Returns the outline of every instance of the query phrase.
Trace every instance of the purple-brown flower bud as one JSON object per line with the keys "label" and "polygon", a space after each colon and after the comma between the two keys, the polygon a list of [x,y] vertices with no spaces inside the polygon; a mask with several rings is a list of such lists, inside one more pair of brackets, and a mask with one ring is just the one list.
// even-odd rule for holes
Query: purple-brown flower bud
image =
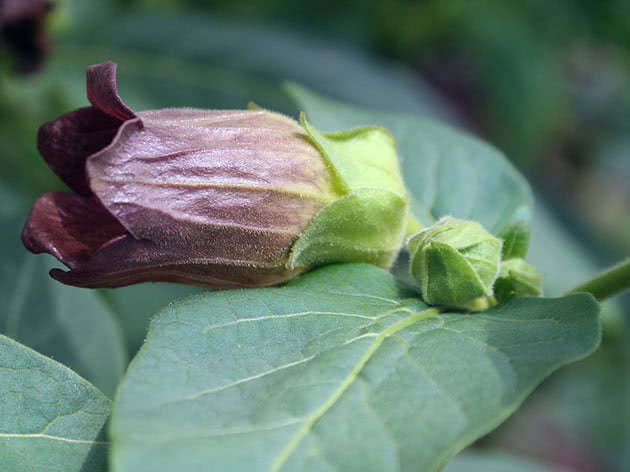
{"label": "purple-brown flower bud", "polygon": [[[231,110],[165,109],[135,113],[121,101],[115,85],[116,64],[109,62],[87,67],[87,90],[91,106],[76,110],[40,127],[37,146],[50,167],[75,193],[51,192],[40,197],[33,206],[21,236],[26,247],[36,253],[49,252],[70,268],[70,272],[53,268],[51,275],[62,283],[86,287],[115,287],[146,281],[165,281],[197,284],[221,288],[269,285],[284,281],[316,264],[346,259],[333,253],[337,243],[337,254],[353,254],[352,258],[387,266],[399,250],[404,234],[408,205],[402,184],[394,191],[369,189],[367,195],[378,203],[373,207],[357,206],[373,229],[383,228],[386,244],[372,248],[373,237],[349,245],[344,234],[334,236],[335,244],[324,243],[327,253],[322,257],[316,256],[330,225],[347,232],[339,213],[362,194],[347,186],[312,136],[316,131],[282,115],[264,110]],[[361,133],[361,145],[370,145],[368,139],[378,131],[378,139],[383,139],[383,131],[372,128],[333,138],[338,141],[351,140]],[[313,244],[300,236],[304,234],[312,235]],[[352,232],[361,227],[352,223]]]}

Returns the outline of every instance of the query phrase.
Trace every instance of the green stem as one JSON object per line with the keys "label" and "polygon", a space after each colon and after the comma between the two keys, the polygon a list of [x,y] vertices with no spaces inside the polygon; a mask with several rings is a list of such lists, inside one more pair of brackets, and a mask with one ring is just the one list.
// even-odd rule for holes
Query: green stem
{"label": "green stem", "polygon": [[594,278],[576,287],[568,292],[568,294],[582,292],[586,292],[592,294],[597,300],[601,301],[624,291],[630,289],[630,257],[620,263],[604,271]]}

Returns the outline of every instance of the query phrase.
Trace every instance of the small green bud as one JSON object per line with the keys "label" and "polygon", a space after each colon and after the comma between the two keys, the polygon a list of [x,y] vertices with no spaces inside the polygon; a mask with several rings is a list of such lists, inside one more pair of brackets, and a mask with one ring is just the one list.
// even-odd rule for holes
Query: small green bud
{"label": "small green bud", "polygon": [[493,295],[493,285],[499,273],[502,247],[503,241],[489,233],[477,222],[457,219],[447,216],[408,239],[411,274],[419,283],[424,301],[433,305],[462,305],[480,297]]}
{"label": "small green bud", "polygon": [[502,262],[500,274],[495,283],[494,289],[496,298],[498,302],[502,302],[516,296],[524,296],[529,295],[534,296],[538,296],[542,295],[541,277],[532,265],[519,258]]}

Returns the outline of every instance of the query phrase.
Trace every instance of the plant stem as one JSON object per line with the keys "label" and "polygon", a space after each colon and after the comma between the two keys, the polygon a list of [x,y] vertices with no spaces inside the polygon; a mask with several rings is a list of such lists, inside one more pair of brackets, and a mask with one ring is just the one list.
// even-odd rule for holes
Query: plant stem
{"label": "plant stem", "polygon": [[592,294],[597,300],[601,301],[624,291],[630,289],[630,257],[620,263],[602,272],[594,278],[577,286],[568,292],[568,294],[582,292],[586,292]]}

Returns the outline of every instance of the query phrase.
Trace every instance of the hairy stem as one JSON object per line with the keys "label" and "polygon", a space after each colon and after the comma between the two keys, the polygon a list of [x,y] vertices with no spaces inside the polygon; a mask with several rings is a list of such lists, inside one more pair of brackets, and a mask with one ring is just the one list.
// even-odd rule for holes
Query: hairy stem
{"label": "hairy stem", "polygon": [[577,286],[567,293],[586,292],[592,294],[597,300],[601,301],[607,298],[611,297],[624,291],[630,289],[630,257],[620,263],[602,272],[594,278]]}

